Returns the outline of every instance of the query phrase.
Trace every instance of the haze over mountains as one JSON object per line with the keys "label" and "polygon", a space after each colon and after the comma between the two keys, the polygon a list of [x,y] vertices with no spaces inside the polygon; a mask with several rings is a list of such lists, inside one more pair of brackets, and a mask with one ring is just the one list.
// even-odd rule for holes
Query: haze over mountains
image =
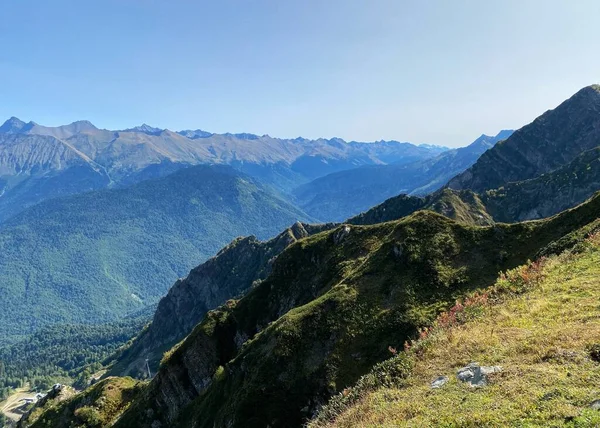
{"label": "haze over mountains", "polygon": [[364,211],[388,198],[398,194],[423,195],[432,192],[445,185],[447,181],[474,164],[481,155],[496,143],[507,138],[512,134],[513,130],[503,130],[495,136],[482,135],[472,143],[465,147],[446,151],[434,157],[409,163],[366,166],[330,174],[312,181],[295,189],[293,193],[299,206],[315,218],[331,221],[341,221]]}
{"label": "haze over mountains", "polygon": [[183,167],[200,164],[218,164],[229,165],[260,180],[284,193],[310,180],[330,173],[363,165],[395,163],[406,163],[435,156],[446,148],[428,145],[417,146],[409,143],[389,142],[366,143],[346,142],[340,139],[282,139],[246,134],[211,134],[200,130],[173,132],[144,125],[121,131],[99,129],[87,121],[79,121],[65,126],[47,127],[32,122],[26,123],[13,116],[0,127],[0,174],[3,196],[0,200],[0,222],[25,208],[45,199],[109,187],[125,186],[150,178],[163,176]]}
{"label": "haze over mountains", "polygon": [[[376,362],[384,359],[390,345],[397,349],[421,327],[432,322],[441,305],[445,307],[470,290],[492,282],[498,271],[517,265],[537,255],[560,251],[596,230],[600,214],[597,180],[597,149],[589,150],[594,142],[600,147],[600,139],[590,134],[600,117],[594,114],[583,128],[576,118],[593,109],[600,92],[594,87],[582,91],[545,116],[542,127],[537,119],[489,151],[501,152],[524,134],[532,136],[528,143],[519,145],[518,150],[544,162],[554,162],[554,169],[519,182],[508,182],[520,170],[518,165],[501,179],[504,187],[481,193],[445,188],[425,198],[406,196],[395,197],[350,222],[372,226],[342,225],[299,240],[291,239],[287,247],[280,249],[272,269],[265,271],[265,261],[254,262],[252,271],[246,265],[257,243],[238,241],[193,272],[188,279],[177,283],[160,305],[152,326],[114,368],[131,373],[132,353],[144,343],[142,355],[154,352],[146,335],[152,334],[175,341],[182,337],[177,309],[189,303],[191,289],[196,297],[210,289],[229,290],[230,298],[240,293],[240,286],[249,289],[241,299],[230,301],[200,319],[202,311],[196,312],[184,325],[200,322],[182,343],[166,354],[157,376],[117,419],[117,426],[187,425],[208,426],[300,426],[331,395],[351,385]],[[517,206],[524,201],[520,214],[513,213],[512,222],[524,215],[536,218],[577,204],[582,197],[593,196],[587,203],[544,221],[507,225],[494,223],[496,213],[485,204],[496,194],[500,208],[505,197]],[[579,144],[572,155],[557,159],[555,155],[574,141],[588,140],[590,144]],[[550,183],[558,183],[553,188],[559,205],[549,204],[542,188]],[[219,273],[239,270],[250,275],[239,283]],[[488,183],[481,178],[482,188],[489,189],[499,182],[494,178]],[[456,221],[431,213],[414,211],[425,208],[435,210]],[[493,153],[476,162],[472,169],[477,171]],[[210,273],[208,283],[194,272]],[[205,298],[193,304],[204,309]],[[547,145],[556,147],[556,153],[545,150]],[[587,102],[581,103],[582,92]],[[259,278],[251,287],[252,278]]]}
{"label": "haze over mountains", "polygon": [[[106,363],[109,375],[155,376],[151,383],[139,383],[127,378],[109,378],[64,401],[43,400],[24,421],[25,426],[62,426],[90,423],[128,427],[185,426],[300,426],[315,416],[332,397],[344,392],[373,369],[377,387],[398,376],[398,366],[390,374],[378,364],[434,323],[439,314],[478,289],[492,286],[499,273],[541,256],[551,256],[580,245],[600,231],[600,86],[589,86],[517,131],[502,131],[493,137],[483,135],[467,147],[450,150],[395,142],[347,143],[340,140],[282,140],[249,134],[217,135],[198,130],[175,133],[145,125],[122,131],[98,130],[87,122],[51,129],[14,121],[5,126],[7,184],[22,179],[39,181],[38,171],[60,171],[78,167],[107,178],[108,188],[47,200],[27,208],[0,224],[0,271],[7,297],[3,303],[2,334],[14,341],[43,326],[67,322],[106,322],[157,301],[172,286],[159,303],[151,324]],[[318,220],[345,219],[347,223],[310,225]],[[105,133],[112,133],[116,144],[104,142]],[[32,154],[49,147],[41,158]]]}

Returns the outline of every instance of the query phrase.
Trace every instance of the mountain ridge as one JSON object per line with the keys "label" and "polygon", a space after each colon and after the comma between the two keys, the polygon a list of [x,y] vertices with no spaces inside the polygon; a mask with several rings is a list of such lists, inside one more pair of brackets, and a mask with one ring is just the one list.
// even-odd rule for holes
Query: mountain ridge
{"label": "mountain ridge", "polygon": [[600,85],[592,85],[582,89],[554,109],[546,112],[531,123],[518,130],[505,141],[484,154],[476,164],[450,181],[447,186],[456,190],[469,189],[478,192],[500,187],[508,183],[533,178],[543,173],[547,173],[571,161],[583,151],[591,149],[599,145],[600,137]]}
{"label": "mountain ridge", "polygon": [[[401,287],[433,280],[437,285],[418,290],[424,302],[453,302],[452,297],[441,298],[444,293],[461,290],[460,284],[470,290],[491,282],[499,270],[514,267],[532,257],[544,247],[568,233],[597,219],[600,200],[598,195],[581,206],[547,220],[509,225],[470,228],[431,212],[422,211],[397,221],[370,226],[340,227],[297,242],[280,255],[270,276],[244,297],[212,311],[180,345],[166,355],[158,375],[152,382],[143,398],[132,406],[116,426],[149,426],[157,420],[167,424],[188,425],[274,426],[299,425],[324,398],[352,383],[362,371],[359,367],[368,367],[385,353],[388,345],[399,346],[417,327],[433,309],[410,312],[418,321],[383,308],[396,307],[388,300],[397,298],[398,311],[403,311]],[[472,257],[478,259],[476,276],[467,260]],[[454,260],[449,271],[437,264],[443,260]],[[152,417],[144,417],[142,409],[153,408]],[[365,251],[374,253],[363,261],[361,256]],[[384,278],[399,278],[403,279],[389,284]],[[268,405],[258,397],[266,395],[270,397]],[[360,325],[362,333],[351,333]]]}
{"label": "mountain ridge", "polygon": [[322,221],[342,221],[368,209],[399,193],[405,193],[411,195],[425,195],[445,185],[448,180],[469,167],[488,149],[511,134],[512,130],[502,130],[495,136],[482,135],[466,147],[448,150],[434,157],[410,163],[402,164],[371,165],[329,174],[296,188],[293,192],[296,201],[303,210]]}
{"label": "mountain ridge", "polygon": [[[200,164],[218,164],[229,165],[260,180],[283,194],[303,183],[330,172],[353,168],[361,165],[380,164],[391,162],[408,162],[433,156],[446,149],[436,146],[423,147],[408,143],[390,142],[365,143],[347,142],[340,139],[294,140],[273,138],[267,135],[258,137],[251,134],[216,134],[197,131],[173,131],[157,128],[144,124],[130,129],[113,131],[99,128],[84,120],[57,127],[47,127],[31,122],[27,124],[13,116],[0,127],[0,191],[6,198],[0,197],[0,223],[20,211],[46,199],[103,188],[125,187],[143,180],[167,175],[178,169]],[[63,144],[64,148],[60,153],[52,156],[48,152],[49,148]],[[35,192],[36,186],[45,186],[45,192]],[[16,138],[20,142],[19,147],[12,143]],[[73,158],[81,158],[74,166]],[[78,167],[69,171],[72,166]]]}
{"label": "mountain ridge", "polygon": [[260,241],[254,236],[238,238],[222,249],[213,257],[191,270],[187,276],[175,282],[166,295],[160,300],[151,324],[118,356],[116,364],[111,367],[109,374],[145,377],[148,366],[152,371],[157,371],[164,352],[178,343],[200,322],[208,311],[223,304],[230,299],[238,298],[265,279],[271,271],[272,266],[278,255],[292,244],[298,240],[335,227],[334,224],[311,225],[298,222],[269,241]]}

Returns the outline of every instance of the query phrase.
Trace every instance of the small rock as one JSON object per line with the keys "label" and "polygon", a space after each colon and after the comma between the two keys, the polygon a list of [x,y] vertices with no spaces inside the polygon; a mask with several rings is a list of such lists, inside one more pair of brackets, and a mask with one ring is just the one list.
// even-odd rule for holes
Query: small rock
{"label": "small rock", "polygon": [[396,244],[393,248],[393,251],[396,257],[401,257],[403,253],[403,250],[401,246],[397,245]]}
{"label": "small rock", "polygon": [[433,389],[437,389],[442,387],[444,385],[449,381],[449,378],[445,376],[440,376],[434,380],[431,384],[431,388]]}
{"label": "small rock", "polygon": [[592,402],[589,407],[592,409],[596,410],[600,410],[600,399]]}
{"label": "small rock", "polygon": [[346,237],[350,234],[351,229],[349,225],[345,225],[337,231],[334,235],[334,243],[337,245],[344,241]]}
{"label": "small rock", "polygon": [[481,366],[477,363],[470,363],[469,365],[458,370],[457,377],[460,381],[468,383],[471,387],[481,387],[487,385],[488,381],[488,375],[494,373],[502,371],[502,368],[498,366]]}

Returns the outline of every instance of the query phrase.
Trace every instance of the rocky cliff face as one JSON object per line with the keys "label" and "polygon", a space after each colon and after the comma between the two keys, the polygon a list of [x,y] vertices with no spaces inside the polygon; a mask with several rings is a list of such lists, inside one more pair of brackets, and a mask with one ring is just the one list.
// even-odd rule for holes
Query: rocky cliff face
{"label": "rocky cliff face", "polygon": [[149,360],[151,370],[155,371],[164,353],[181,340],[200,322],[208,311],[223,304],[229,299],[238,297],[257,285],[269,275],[274,261],[282,251],[297,240],[334,227],[332,224],[312,225],[297,222],[273,239],[263,242],[252,236],[237,239],[223,249],[215,256],[192,270],[187,277],[176,282],[165,297],[161,299],[152,322],[119,357],[118,361],[111,369],[111,374],[145,376],[147,372],[146,359]]}
{"label": "rocky cliff face", "polygon": [[468,189],[479,192],[500,187],[508,183],[530,179],[559,168],[571,162],[583,152],[594,148],[600,145],[600,85],[594,85],[582,89],[555,109],[545,113],[530,124],[520,129],[505,141],[486,152],[472,167],[449,182],[448,186],[453,189]]}
{"label": "rocky cliff face", "polygon": [[580,204],[600,189],[600,146],[582,153],[570,163],[550,173],[543,174],[533,179],[508,184],[500,188],[487,191],[481,195],[481,199],[487,211],[495,221],[508,222],[531,220],[548,217]]}

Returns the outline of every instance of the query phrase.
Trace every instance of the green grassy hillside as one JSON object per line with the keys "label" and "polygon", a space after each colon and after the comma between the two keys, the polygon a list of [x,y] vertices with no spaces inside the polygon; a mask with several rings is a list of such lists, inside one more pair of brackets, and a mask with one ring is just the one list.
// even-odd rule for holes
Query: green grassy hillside
{"label": "green grassy hillside", "polygon": [[[600,234],[593,233],[573,251],[519,267],[502,275],[495,285],[438,318],[431,329],[421,334],[421,339],[414,341],[407,354],[393,358],[385,366],[392,379],[386,384],[370,382],[378,373],[371,373],[355,387],[345,391],[320,412],[310,427],[400,427],[491,427],[512,426],[535,427],[595,427],[600,425],[600,412],[591,404],[599,400],[600,361]],[[489,366],[501,366],[503,371],[491,375],[487,386],[474,388],[456,379],[457,370],[474,361]],[[447,376],[450,381],[439,389],[432,389],[429,384],[439,376]]]}
{"label": "green grassy hillside", "polygon": [[[571,344],[564,348],[554,338],[546,344],[542,321],[537,335],[528,336],[528,320],[508,321],[504,330],[496,331],[494,325],[502,325],[502,319],[491,319],[487,333],[493,339],[494,351],[487,351],[467,333],[453,341],[427,347],[426,342],[442,336],[425,328],[434,325],[455,325],[487,313],[492,317],[504,314],[496,309],[513,294],[524,296],[548,276],[545,269],[554,269],[555,258],[546,265],[536,263],[514,269],[541,254],[549,256],[573,247],[586,256],[586,267],[597,264],[597,250],[588,249],[597,242],[588,238],[599,227],[600,196],[548,220],[513,224],[500,224],[484,227],[468,226],[431,212],[419,212],[404,219],[371,226],[343,226],[299,240],[278,257],[269,276],[243,297],[210,312],[186,339],[166,354],[157,376],[133,396],[123,395],[110,407],[125,411],[114,423],[119,427],[183,426],[209,427],[218,426],[300,426],[322,409],[316,424],[339,422],[350,426],[371,424],[370,414],[377,425],[386,421],[377,415],[382,398],[377,398],[372,408],[352,413],[355,405],[369,403],[370,393],[388,397],[381,387],[398,388],[421,370],[418,365],[431,352],[439,352],[438,365],[425,364],[415,395],[427,390],[434,374],[451,376],[456,367],[475,360],[487,364],[500,364],[498,357],[514,355],[500,375],[524,376],[521,371],[510,369],[520,355],[549,355],[548,361],[578,355],[583,344],[573,335],[575,354],[571,354]],[[33,420],[43,420],[50,426],[80,425],[75,404],[98,389],[94,388],[62,404],[52,404],[51,411],[40,409]],[[595,300],[584,296],[583,309],[545,315],[543,321],[587,330],[594,336],[594,318],[579,318]],[[484,392],[479,396],[469,389],[460,399],[482,399],[463,409],[475,409],[482,422],[490,402]],[[450,418],[459,404],[451,401],[451,394],[434,405],[453,405],[430,415]],[[552,302],[574,302],[543,286],[539,295]],[[101,406],[92,404],[88,414],[113,423],[115,412],[105,416]],[[480,291],[494,284],[500,271],[510,270],[490,293]],[[512,333],[516,335],[511,352],[500,349]],[[427,412],[431,391],[416,410]],[[451,380],[441,394],[462,387]],[[525,298],[520,305],[525,310],[537,307]],[[389,404],[394,418],[393,406],[411,409],[392,399]],[[569,420],[590,415],[584,412],[565,416]],[[591,392],[575,401],[581,409]],[[514,397],[505,394],[497,399],[515,403]],[[554,355],[542,347],[548,345],[559,347]],[[571,392],[558,388],[556,394],[572,397]],[[577,285],[573,298],[582,296]],[[338,397],[322,410],[332,396]],[[576,279],[568,271],[565,278]],[[393,353],[401,354],[386,362]]]}
{"label": "green grassy hillside", "polygon": [[[136,402],[119,422],[119,426],[149,426],[154,423],[206,426],[280,426],[299,425],[333,394],[351,385],[375,364],[389,356],[389,346],[398,349],[423,326],[430,325],[441,311],[448,309],[461,296],[493,283],[499,271],[516,266],[535,256],[546,245],[595,220],[600,212],[600,196],[585,204],[546,221],[484,227],[469,227],[430,212],[419,212],[402,220],[364,227],[345,226],[304,239],[291,246],[278,257],[271,275],[244,297],[209,313],[203,322],[177,347],[165,357],[162,367],[141,401]],[[152,408],[152,417],[145,417],[143,411]]]}
{"label": "green grassy hillside", "polygon": [[128,407],[130,402],[140,395],[143,390],[143,383],[130,378],[107,378],[89,388],[81,394],[74,395],[72,391],[67,387],[57,394],[51,391],[47,398],[40,401],[20,422],[19,427],[44,428],[48,427],[57,428],[78,427],[95,428],[111,426],[114,422]]}

